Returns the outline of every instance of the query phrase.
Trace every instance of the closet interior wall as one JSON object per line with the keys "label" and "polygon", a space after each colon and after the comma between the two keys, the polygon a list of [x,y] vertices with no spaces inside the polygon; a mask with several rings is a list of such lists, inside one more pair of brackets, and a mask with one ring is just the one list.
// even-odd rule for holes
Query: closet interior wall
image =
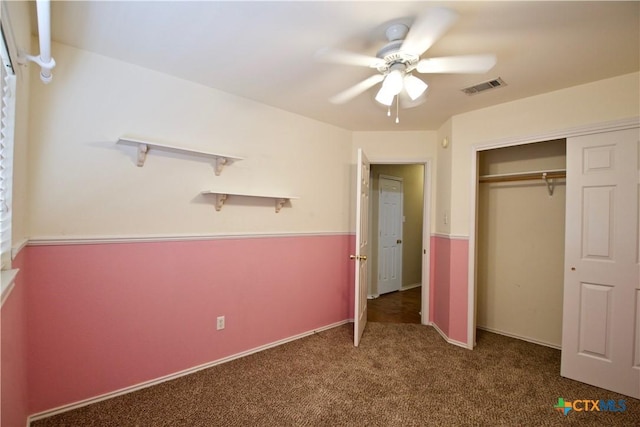
{"label": "closet interior wall", "polygon": [[[484,182],[480,179],[478,199],[477,282],[477,327],[483,329],[557,348],[561,347],[562,321],[565,221],[565,178],[555,179],[552,195],[544,179],[522,181]],[[478,163],[480,176],[510,174],[549,170],[564,170],[566,166],[566,140],[562,139],[483,151],[479,155]]]}

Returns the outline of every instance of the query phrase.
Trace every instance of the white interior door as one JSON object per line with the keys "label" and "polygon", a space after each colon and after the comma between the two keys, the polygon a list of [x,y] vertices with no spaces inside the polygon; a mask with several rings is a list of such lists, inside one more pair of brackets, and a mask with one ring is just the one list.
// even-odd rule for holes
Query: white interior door
{"label": "white interior door", "polygon": [[378,246],[378,294],[382,294],[400,290],[402,282],[402,226],[403,204],[403,188],[401,179],[381,176],[378,181],[379,191],[379,208],[378,213],[379,217],[378,226],[379,235]]}
{"label": "white interior door", "polygon": [[369,254],[369,198],[370,176],[370,163],[363,151],[359,148],[358,153],[356,200],[356,243],[355,241],[356,254],[350,257],[355,260],[355,285],[354,298],[355,302],[354,313],[354,345],[358,347],[367,321],[367,301],[368,279],[367,273],[368,269],[367,261]]}
{"label": "white interior door", "polygon": [[638,166],[638,153],[639,137],[638,128],[571,138],[567,139],[567,181],[566,212],[565,269],[561,375],[573,379],[640,399],[640,345],[638,336],[640,328],[640,310],[638,204],[639,183]]}

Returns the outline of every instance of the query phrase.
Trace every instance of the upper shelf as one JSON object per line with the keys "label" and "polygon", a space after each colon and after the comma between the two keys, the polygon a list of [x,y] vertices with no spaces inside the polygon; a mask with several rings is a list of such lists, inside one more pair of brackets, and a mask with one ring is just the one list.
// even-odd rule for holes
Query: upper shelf
{"label": "upper shelf", "polygon": [[546,170],[526,172],[511,173],[503,174],[483,175],[479,176],[479,182],[482,183],[508,182],[513,181],[524,181],[541,179],[545,181],[550,196],[552,196],[554,191],[555,185],[554,179],[562,179],[566,178],[566,169],[556,169],[552,170]]}
{"label": "upper shelf", "polygon": [[502,174],[483,175],[479,176],[479,182],[483,183],[494,182],[507,182],[511,181],[534,180],[540,179],[544,180],[549,179],[562,178],[566,178],[566,169],[554,169],[552,170],[545,170],[525,172],[508,173]]}
{"label": "upper shelf", "polygon": [[192,154],[198,156],[209,157],[215,159],[215,174],[220,176],[223,166],[231,163],[232,161],[243,160],[243,158],[193,149],[180,147],[148,141],[140,140],[128,137],[122,137],[116,142],[120,144],[137,145],[138,149],[137,166],[142,167],[145,162],[147,154],[151,148],[183,153]]}

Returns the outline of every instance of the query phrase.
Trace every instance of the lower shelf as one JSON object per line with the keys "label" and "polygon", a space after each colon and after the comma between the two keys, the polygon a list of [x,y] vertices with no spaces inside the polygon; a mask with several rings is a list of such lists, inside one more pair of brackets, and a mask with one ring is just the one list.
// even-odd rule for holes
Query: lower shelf
{"label": "lower shelf", "polygon": [[216,203],[215,207],[216,211],[220,211],[225,202],[229,196],[233,196],[257,198],[264,198],[273,199],[275,202],[275,212],[278,213],[285,203],[293,199],[297,199],[300,197],[292,196],[266,195],[259,194],[243,193],[234,192],[234,193],[229,192],[209,190],[201,191],[201,194],[206,195],[216,195]]}

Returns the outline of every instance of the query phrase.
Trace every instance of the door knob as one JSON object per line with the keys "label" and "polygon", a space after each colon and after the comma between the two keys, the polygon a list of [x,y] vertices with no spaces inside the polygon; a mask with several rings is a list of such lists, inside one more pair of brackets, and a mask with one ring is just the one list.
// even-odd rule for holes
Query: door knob
{"label": "door knob", "polygon": [[367,259],[367,256],[365,255],[350,255],[350,259],[365,260]]}
{"label": "door knob", "polygon": [[399,244],[403,243],[402,242],[401,238],[400,240],[399,238],[396,243]]}

